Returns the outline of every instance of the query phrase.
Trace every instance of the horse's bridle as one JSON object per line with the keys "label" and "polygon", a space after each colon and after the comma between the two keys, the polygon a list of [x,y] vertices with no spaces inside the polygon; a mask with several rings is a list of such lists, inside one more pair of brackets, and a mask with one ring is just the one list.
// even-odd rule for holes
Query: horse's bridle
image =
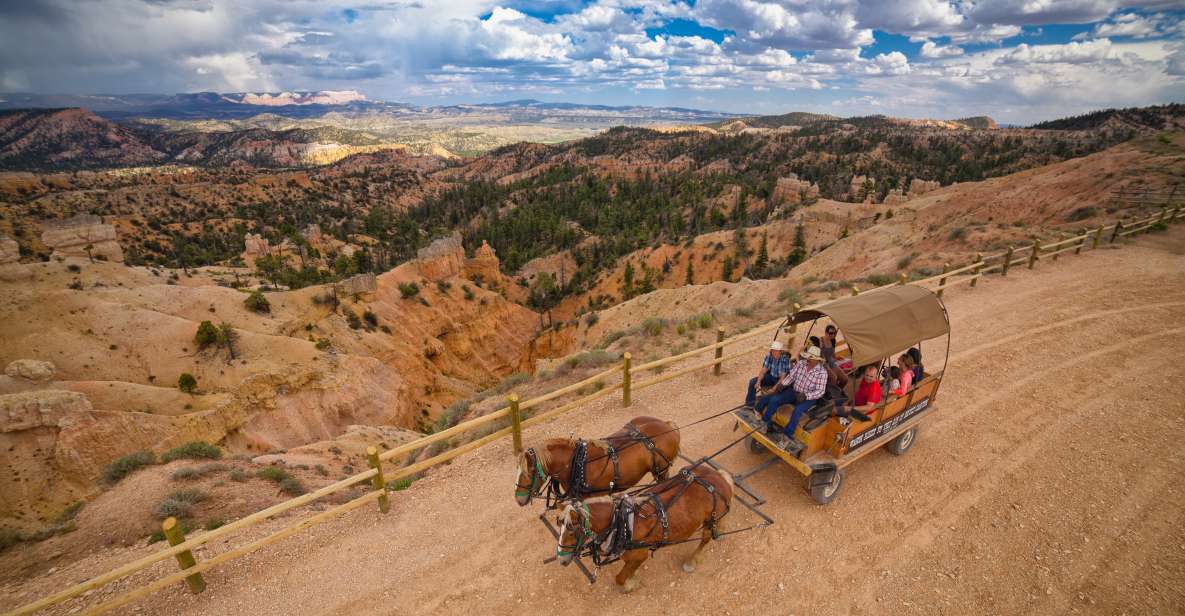
{"label": "horse's bridle", "polygon": [[531,478],[529,487],[525,488],[520,483],[516,483],[515,497],[526,496],[528,505],[534,497],[538,496],[543,497],[545,489],[554,489],[554,484],[557,480],[556,476],[548,475],[542,466],[540,458],[533,448],[528,448],[525,453],[533,463],[532,467],[529,473]]}
{"label": "horse's bridle", "polygon": [[[557,557],[580,556],[584,549],[586,542],[590,539],[597,539],[591,528],[591,513],[588,507],[583,501],[575,500],[569,506],[569,510],[574,509],[579,513],[580,519],[579,527],[573,531],[577,541],[571,545],[562,543],[563,539],[562,532],[557,545]],[[565,521],[565,525],[571,522],[570,516]]]}

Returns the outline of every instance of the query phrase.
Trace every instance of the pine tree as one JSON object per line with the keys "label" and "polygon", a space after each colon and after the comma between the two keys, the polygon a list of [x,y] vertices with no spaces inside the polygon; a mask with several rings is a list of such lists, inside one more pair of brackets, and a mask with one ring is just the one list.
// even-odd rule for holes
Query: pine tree
{"label": "pine tree", "polygon": [[631,262],[627,261],[623,276],[622,290],[623,298],[626,299],[632,298],[634,294],[634,270]]}
{"label": "pine tree", "polygon": [[758,255],[754,267],[754,275],[759,278],[764,278],[769,262],[767,242],[768,243],[767,233],[763,233]]}
{"label": "pine tree", "polygon": [[792,250],[788,256],[787,262],[790,267],[798,266],[805,259],[806,255],[805,232],[804,220],[800,218],[799,224],[796,227]]}
{"label": "pine tree", "polygon": [[732,255],[727,255],[724,259],[722,266],[722,279],[727,282],[730,282],[732,277],[735,265],[734,260]]}
{"label": "pine tree", "polygon": [[693,263],[692,255],[689,254],[687,264],[686,271],[685,284],[690,285],[694,284],[694,280]]}

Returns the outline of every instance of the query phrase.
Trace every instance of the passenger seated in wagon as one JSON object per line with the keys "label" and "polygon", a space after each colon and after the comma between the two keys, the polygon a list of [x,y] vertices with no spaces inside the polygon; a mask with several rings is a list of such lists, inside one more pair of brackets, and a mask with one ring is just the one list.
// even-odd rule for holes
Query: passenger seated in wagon
{"label": "passenger seated in wagon", "polygon": [[756,401],[756,395],[759,387],[763,394],[776,385],[781,378],[791,370],[791,364],[789,354],[785,352],[783,342],[775,340],[771,343],[769,351],[763,361],[762,367],[757,376],[749,381],[745,401],[746,406],[753,407]]}
{"label": "passenger seated in wagon", "polygon": [[816,346],[810,346],[800,355],[799,360],[790,371],[777,384],[778,391],[757,401],[756,410],[761,413],[770,433],[776,433],[777,429],[773,423],[773,418],[779,407],[788,404],[794,404],[794,409],[783,433],[792,439],[802,415],[813,406],[825,393],[828,381],[828,372],[823,365],[823,359],[820,349]]}

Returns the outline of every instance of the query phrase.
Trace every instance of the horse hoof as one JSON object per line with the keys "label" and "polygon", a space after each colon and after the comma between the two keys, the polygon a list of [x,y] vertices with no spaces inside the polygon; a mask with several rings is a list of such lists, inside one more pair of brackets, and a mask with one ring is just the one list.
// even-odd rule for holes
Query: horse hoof
{"label": "horse hoof", "polygon": [[636,589],[638,584],[636,580],[633,579],[626,581],[623,585],[619,586],[619,589],[622,594],[628,594],[632,592]]}
{"label": "horse hoof", "polygon": [[684,562],[682,566],[683,571],[687,573],[693,573],[696,568],[694,564],[689,562]]}

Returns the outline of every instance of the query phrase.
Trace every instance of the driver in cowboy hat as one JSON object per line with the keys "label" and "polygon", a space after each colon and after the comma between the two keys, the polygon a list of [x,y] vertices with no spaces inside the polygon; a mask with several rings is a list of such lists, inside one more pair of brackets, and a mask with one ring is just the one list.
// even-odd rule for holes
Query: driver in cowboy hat
{"label": "driver in cowboy hat", "polygon": [[757,407],[771,432],[776,431],[773,421],[774,415],[779,407],[786,404],[794,404],[794,410],[783,433],[792,440],[802,414],[809,409],[824,395],[828,381],[828,373],[823,364],[823,357],[820,348],[813,345],[806,348],[800,355],[799,360],[794,366],[777,384],[778,392],[759,401]]}
{"label": "driver in cowboy hat", "polygon": [[773,340],[769,348],[769,352],[763,361],[762,367],[757,376],[749,381],[744,405],[751,408],[755,405],[758,386],[764,396],[770,389],[777,384],[778,380],[790,371],[791,365],[789,354],[785,352],[784,346],[781,341]]}

